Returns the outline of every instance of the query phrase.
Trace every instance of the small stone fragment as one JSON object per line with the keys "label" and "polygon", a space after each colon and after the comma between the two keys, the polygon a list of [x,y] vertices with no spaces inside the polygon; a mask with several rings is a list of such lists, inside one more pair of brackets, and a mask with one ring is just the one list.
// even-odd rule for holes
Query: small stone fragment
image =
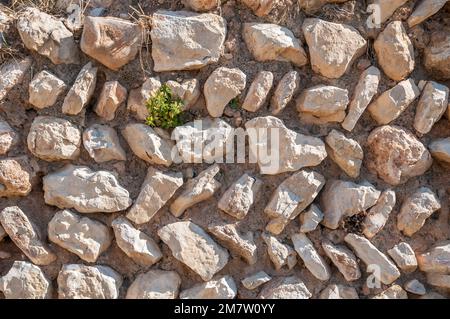
{"label": "small stone fragment", "polygon": [[408,296],[406,291],[400,286],[396,284],[394,284],[379,294],[371,298],[374,299],[408,299]]}
{"label": "small stone fragment", "polygon": [[140,88],[135,89],[131,90],[127,102],[127,108],[138,120],[145,121],[149,114],[146,105],[147,100],[151,97],[160,89],[161,85],[159,78],[151,77],[144,82]]}
{"label": "small stone fragment", "polygon": [[173,95],[179,97],[183,102],[183,111],[190,109],[195,103],[198,99],[201,93],[200,89],[200,85],[198,80],[194,78],[195,79],[190,79],[184,80],[181,84],[177,82],[173,81],[166,81],[166,85],[170,88]]}
{"label": "small stone fragment", "polygon": [[14,59],[8,60],[1,65],[0,70],[0,101],[2,101],[11,89],[22,82],[25,74],[26,74],[31,66],[32,62],[31,57],[26,57],[18,61]]}
{"label": "small stone fragment", "polygon": [[[19,138],[19,137],[15,130],[10,126],[8,122],[0,118],[0,155],[4,155],[9,152],[10,149],[18,142]],[[1,75],[0,78],[1,80]]]}
{"label": "small stone fragment", "polygon": [[21,159],[22,158],[8,158],[0,160],[0,197],[24,196],[28,195],[31,191],[32,187],[31,183],[32,173]]}
{"label": "small stone fragment", "polygon": [[326,281],[330,279],[330,270],[328,264],[324,260],[318,253],[314,247],[313,244],[304,233],[299,233],[291,236],[292,241],[295,249],[298,254],[302,260],[305,266],[313,275],[313,276],[322,281]]}
{"label": "small stone fragment", "polygon": [[419,5],[415,8],[414,12],[410,15],[407,21],[409,28],[411,28],[421,23],[430,17],[435,14],[446,4],[448,0],[422,0]]}
{"label": "small stone fragment", "polygon": [[266,102],[268,94],[272,87],[273,83],[273,73],[269,71],[260,71],[256,76],[251,85],[249,89],[242,105],[242,108],[250,112],[254,112],[258,111],[265,102]]}
{"label": "small stone fragment", "polygon": [[41,109],[52,106],[54,105],[58,97],[66,88],[65,82],[49,72],[44,70],[38,73],[32,80],[29,85],[29,103],[35,107]]}
{"label": "small stone fragment", "polygon": [[322,212],[319,208],[319,207],[314,204],[312,204],[309,209],[301,213],[299,218],[301,223],[300,232],[305,233],[310,232],[315,230],[319,224],[323,219],[324,216]]}
{"label": "small stone fragment", "polygon": [[420,134],[426,134],[430,132],[433,126],[444,114],[447,108],[449,100],[449,87],[429,80],[422,91],[422,94],[416,108],[416,112],[414,122],[414,127]]}
{"label": "small stone fragment", "polygon": [[179,288],[181,284],[181,278],[175,271],[165,271],[156,269],[158,270],[151,270],[143,274],[139,274],[135,279],[128,289],[126,296],[126,299],[177,299]]}
{"label": "small stone fragment", "polygon": [[426,294],[426,289],[424,285],[419,281],[416,279],[414,279],[409,281],[405,284],[404,289],[408,292],[413,294],[422,296]]}
{"label": "small stone fragment", "polygon": [[277,85],[271,100],[271,111],[273,115],[279,114],[287,105],[292,99],[294,95],[297,91],[299,87],[300,83],[300,77],[298,71],[289,71],[283,76]]}
{"label": "small stone fragment", "polygon": [[428,46],[425,47],[424,52],[424,65],[428,72],[434,76],[432,77],[443,79],[450,79],[450,35],[445,33],[440,33],[432,34],[431,41]]}
{"label": "small stone fragment", "polygon": [[83,144],[86,149],[91,157],[98,163],[106,162],[113,160],[119,160],[123,161],[126,160],[126,154],[120,144],[118,136],[114,129],[106,125],[94,124],[85,130],[83,134]]}
{"label": "small stone fragment", "polygon": [[396,201],[396,195],[394,191],[389,189],[382,192],[377,202],[374,206],[370,208],[366,216],[363,224],[364,224],[363,234],[369,239],[373,238],[378,232],[380,232],[386,223],[393,208],[394,208]]}
{"label": "small stone fragment", "polygon": [[401,270],[407,273],[415,271],[417,267],[417,262],[415,254],[413,250],[409,244],[405,242],[401,242],[393,247],[392,249],[388,250],[388,253],[398,266]]}
{"label": "small stone fragment", "polygon": [[258,297],[260,299],[308,299],[312,297],[311,293],[305,285],[302,280],[295,276],[288,277],[279,277],[273,280],[263,288]]}
{"label": "small stone fragment", "polygon": [[357,261],[356,256],[348,249],[344,246],[340,245],[335,245],[328,241],[322,241],[322,247],[326,255],[329,257],[332,262],[338,269],[347,281],[353,281],[358,280],[361,276],[360,268]]}
{"label": "small stone fragment", "polygon": [[267,247],[267,252],[271,260],[275,267],[275,270],[280,270],[283,266],[287,266],[289,270],[293,268],[297,263],[296,252],[289,245],[281,243],[277,238],[267,233],[263,233],[262,237]]}
{"label": "small stone fragment", "polygon": [[450,275],[446,274],[432,273],[427,273],[427,283],[433,286],[435,286],[444,289],[450,289]]}
{"label": "small stone fragment", "polygon": [[180,299],[234,299],[237,294],[237,288],[235,282],[231,276],[227,275],[217,279],[211,280],[205,283],[198,284],[190,288],[185,290],[180,293]]}
{"label": "small stone fragment", "polygon": [[241,282],[246,289],[253,290],[264,284],[268,282],[272,279],[268,274],[263,271],[260,271],[256,273],[243,279]]}
{"label": "small stone fragment", "polygon": [[349,176],[353,178],[357,178],[359,176],[363,158],[364,155],[361,147],[357,141],[346,137],[345,135],[338,131],[333,129],[328,135],[325,139],[326,143],[328,147],[327,152],[331,159]]}
{"label": "small stone fragment", "polygon": [[127,91],[118,81],[107,81],[104,85],[98,101],[94,109],[97,115],[101,117],[106,121],[110,121],[114,119],[116,110],[126,99]]}
{"label": "small stone fragment", "polygon": [[427,252],[416,256],[420,270],[426,272],[446,273],[450,273],[450,241],[444,241],[439,243],[432,248]]}
{"label": "small stone fragment", "polygon": [[446,137],[448,138],[437,139],[433,141],[430,144],[428,148],[434,158],[447,163],[450,163],[450,137]]}
{"label": "small stone fragment", "polygon": [[320,293],[319,299],[359,299],[359,297],[355,288],[341,285],[332,284],[328,286]]}

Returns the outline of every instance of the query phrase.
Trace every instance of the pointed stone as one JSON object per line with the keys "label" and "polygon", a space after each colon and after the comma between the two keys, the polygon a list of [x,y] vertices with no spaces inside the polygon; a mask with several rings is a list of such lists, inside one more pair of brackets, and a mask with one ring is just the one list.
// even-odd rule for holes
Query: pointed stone
{"label": "pointed stone", "polygon": [[227,275],[217,279],[211,280],[205,283],[198,284],[190,288],[185,290],[180,293],[180,299],[234,299],[237,294],[237,288],[235,282],[231,276]]}
{"label": "pointed stone", "polygon": [[392,190],[389,189],[382,192],[377,202],[374,206],[370,208],[364,220],[364,227],[363,232],[365,236],[369,239],[373,238],[376,234],[382,230],[386,223],[395,205],[396,201],[396,193]]}
{"label": "pointed stone", "polygon": [[62,107],[62,113],[69,115],[76,115],[80,113],[83,109],[90,101],[95,89],[97,77],[97,68],[92,66],[91,61],[83,67],[77,76],[76,80],[67,94],[64,100]]}
{"label": "pointed stone", "polygon": [[275,270],[279,270],[285,266],[290,270],[297,264],[297,260],[296,253],[290,246],[281,242],[275,237],[267,233],[263,233],[262,237],[267,247],[267,252],[271,261],[275,267]]}
{"label": "pointed stone", "polygon": [[340,245],[335,245],[328,241],[322,241],[322,247],[326,255],[329,257],[332,262],[338,269],[347,281],[353,281],[358,280],[361,276],[360,268],[357,262],[356,256],[348,249],[344,246]]}
{"label": "pointed stone", "polygon": [[175,271],[165,271],[157,269],[155,270],[151,270],[143,274],[138,275],[127,290],[126,299],[177,299],[179,288],[181,284],[181,278]]}

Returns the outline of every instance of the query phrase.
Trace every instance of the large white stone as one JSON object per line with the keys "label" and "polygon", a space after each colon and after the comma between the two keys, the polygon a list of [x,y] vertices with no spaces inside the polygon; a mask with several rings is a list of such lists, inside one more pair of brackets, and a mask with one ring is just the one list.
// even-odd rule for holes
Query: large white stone
{"label": "large white stone", "polygon": [[31,66],[32,62],[31,57],[26,57],[20,60],[12,59],[8,60],[1,65],[0,70],[0,101],[2,101],[11,89],[18,84],[22,83],[24,76],[28,71]]}
{"label": "large white stone", "polygon": [[420,134],[426,134],[430,132],[433,126],[444,114],[447,108],[449,99],[449,88],[446,86],[432,81],[428,81],[423,90],[416,108],[416,112],[414,122],[414,127]]}
{"label": "large white stone", "polygon": [[120,144],[118,136],[116,132],[113,128],[106,125],[94,124],[86,129],[83,133],[83,144],[85,148],[88,152],[91,157],[98,163],[106,162],[108,161],[115,160],[126,161],[126,154],[124,150]]}
{"label": "large white stone", "polygon": [[175,271],[166,271],[155,269],[138,275],[127,290],[126,299],[177,299],[179,288],[181,284],[181,278]]}
{"label": "large white stone", "polygon": [[54,105],[58,97],[66,88],[65,82],[49,72],[44,70],[35,75],[29,85],[29,103],[35,107],[41,109],[52,106]]}
{"label": "large white stone", "polygon": [[417,267],[417,261],[414,250],[412,248],[409,244],[405,242],[401,242],[390,249],[388,251],[389,256],[393,259],[399,268],[406,273],[415,271]]}
{"label": "large white stone", "polygon": [[83,109],[89,102],[94,92],[96,84],[97,76],[97,67],[94,67],[90,61],[81,69],[77,76],[74,83],[65,98],[62,107],[62,112],[69,115],[76,115],[80,113]]}

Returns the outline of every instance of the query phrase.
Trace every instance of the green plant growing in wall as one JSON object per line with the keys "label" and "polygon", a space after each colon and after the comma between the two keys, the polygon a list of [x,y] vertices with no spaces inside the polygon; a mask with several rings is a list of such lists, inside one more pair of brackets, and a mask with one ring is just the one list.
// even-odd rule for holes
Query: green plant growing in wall
{"label": "green plant growing in wall", "polygon": [[151,97],[147,100],[146,105],[149,114],[146,120],[146,124],[152,127],[158,127],[166,129],[174,128],[183,124],[182,116],[183,108],[183,101],[178,97],[173,95],[171,89],[164,83],[156,93],[156,94]]}

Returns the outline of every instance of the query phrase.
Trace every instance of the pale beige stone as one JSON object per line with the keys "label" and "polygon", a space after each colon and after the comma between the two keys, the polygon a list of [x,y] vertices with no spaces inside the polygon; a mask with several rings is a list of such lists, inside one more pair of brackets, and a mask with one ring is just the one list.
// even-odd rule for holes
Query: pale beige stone
{"label": "pale beige stone", "polygon": [[259,299],[308,299],[312,297],[312,295],[302,280],[295,276],[291,276],[289,277],[279,277],[273,280],[263,288],[258,296]]}
{"label": "pale beige stone", "polygon": [[446,273],[450,273],[450,241],[443,241],[438,243],[427,252],[417,255],[417,259],[420,270],[425,272]]}
{"label": "pale beige stone", "polygon": [[20,60],[12,59],[8,60],[1,65],[0,70],[0,101],[2,101],[11,89],[22,82],[25,75],[31,67],[32,61],[31,57],[26,57]]}
{"label": "pale beige stone", "polygon": [[275,270],[279,270],[285,266],[290,270],[297,264],[297,259],[295,250],[288,245],[281,242],[275,237],[267,233],[263,233],[262,237],[267,247],[267,252],[271,261],[275,267]]}
{"label": "pale beige stone", "polygon": [[364,220],[363,227],[363,234],[369,239],[373,238],[376,234],[382,230],[386,223],[395,205],[396,201],[396,195],[394,191],[390,189],[388,189],[382,192],[375,205],[370,208]]}
{"label": "pale beige stone", "polygon": [[273,84],[273,73],[269,71],[260,71],[252,82],[242,105],[242,108],[250,112],[257,112],[266,101]]}
{"label": "pale beige stone", "polygon": [[300,83],[300,77],[298,71],[289,71],[283,76],[277,85],[275,90],[271,99],[271,114],[275,115],[279,114],[287,105],[292,99],[295,93],[298,91]]}
{"label": "pale beige stone", "polygon": [[260,17],[268,15],[280,2],[280,0],[240,0],[240,1],[253,10],[254,14]]}
{"label": "pale beige stone", "polygon": [[429,150],[431,154],[434,158],[447,163],[450,163],[450,137],[446,137],[448,138],[437,139],[432,141],[428,147]]}
{"label": "pale beige stone", "polygon": [[308,210],[305,211],[300,214],[299,219],[301,223],[300,232],[305,233],[309,232],[314,231],[323,219],[324,216],[322,212],[319,207],[312,203]]}
{"label": "pale beige stone", "polygon": [[388,251],[389,256],[393,259],[399,268],[406,273],[415,271],[417,267],[417,261],[414,252],[412,248],[409,244],[405,242],[401,242],[390,249]]}
{"label": "pale beige stone", "polygon": [[448,0],[422,0],[410,16],[407,21],[409,27],[411,28],[421,23],[430,17],[435,14],[446,4]]}
{"label": "pale beige stone", "polygon": [[360,268],[357,262],[356,256],[348,249],[344,246],[340,245],[335,245],[328,241],[322,241],[322,247],[325,253],[330,259],[344,277],[346,281],[353,281],[358,280],[361,276]]}
{"label": "pale beige stone", "polygon": [[374,299],[408,299],[408,296],[406,291],[400,286],[396,284],[394,284],[382,292],[371,298]]}
{"label": "pale beige stone", "polygon": [[237,288],[235,283],[232,277],[228,275],[209,281],[205,283],[198,284],[188,289],[184,290],[180,293],[180,299],[234,299],[237,294]]}
{"label": "pale beige stone", "polygon": [[430,132],[433,126],[444,114],[448,106],[449,96],[449,88],[446,86],[432,81],[428,81],[423,90],[416,108],[416,112],[414,122],[414,127],[420,134],[426,134]]}
{"label": "pale beige stone", "polygon": [[29,103],[35,107],[41,109],[52,106],[54,105],[58,97],[66,88],[64,81],[63,81],[51,73],[44,70],[35,75],[31,82],[30,82],[28,91],[29,93]]}
{"label": "pale beige stone", "polygon": [[151,97],[160,89],[161,85],[159,78],[155,77],[150,77],[144,82],[140,88],[135,89],[131,90],[127,102],[127,109],[139,120],[145,121],[149,114],[146,105],[147,100]]}
{"label": "pale beige stone", "polygon": [[333,129],[327,136],[325,139],[325,141],[328,147],[327,152],[331,159],[350,177],[355,178],[359,176],[363,158],[364,155],[361,147],[357,141],[346,137],[345,135],[338,131]]}
{"label": "pale beige stone", "polygon": [[181,278],[175,271],[166,271],[155,269],[156,270],[151,270],[143,274],[138,275],[127,290],[126,299],[177,299],[179,288],[181,284]]}
{"label": "pale beige stone", "polygon": [[446,290],[450,289],[450,275],[448,274],[431,273],[427,273],[427,283],[430,285],[441,288]]}
{"label": "pale beige stone", "polygon": [[97,163],[101,163],[114,160],[126,161],[126,154],[124,150],[120,144],[118,136],[116,132],[113,128],[106,125],[94,124],[86,129],[83,133],[83,144],[85,148],[89,154]]}
{"label": "pale beige stone", "polygon": [[62,107],[62,112],[69,115],[76,115],[80,113],[83,109],[89,102],[94,92],[96,84],[97,76],[97,67],[93,67],[91,62],[89,62],[80,70],[74,83],[65,98]]}
{"label": "pale beige stone", "polygon": [[272,279],[267,273],[263,271],[259,271],[259,272],[253,274],[249,276],[244,278],[241,282],[246,289],[253,290],[264,284],[268,282]]}
{"label": "pale beige stone", "polygon": [[182,3],[189,8],[193,9],[194,11],[198,11],[200,12],[205,11],[209,11],[215,9],[220,6],[220,1],[218,0],[182,0]]}
{"label": "pale beige stone", "polygon": [[25,160],[21,157],[15,158],[6,158],[0,160],[0,197],[25,196],[31,192],[32,186],[31,184],[32,172],[29,168]]}
{"label": "pale beige stone", "polygon": [[346,286],[340,285],[332,284],[328,286],[323,290],[322,290],[319,296],[319,299],[359,299],[359,297],[355,288],[353,287]]}
{"label": "pale beige stone", "polygon": [[114,119],[117,108],[125,101],[127,94],[127,90],[117,81],[109,81],[104,83],[99,99],[94,109],[95,113],[106,121],[110,121]]}
{"label": "pale beige stone", "polygon": [[200,88],[200,84],[197,79],[193,78],[194,79],[189,79],[182,81],[184,82],[179,83],[175,81],[167,81],[165,84],[170,88],[173,95],[180,98],[183,103],[183,108],[182,106],[183,111],[190,109],[196,102],[200,96],[201,93]]}
{"label": "pale beige stone", "polygon": [[10,126],[8,122],[0,118],[0,155],[4,155],[9,152],[9,151],[13,146],[17,144],[19,140],[19,136],[17,132]]}
{"label": "pale beige stone", "polygon": [[450,79],[450,34],[443,32],[441,33],[432,34],[431,41],[428,46],[424,50],[424,65],[428,71],[433,77],[443,79]]}

